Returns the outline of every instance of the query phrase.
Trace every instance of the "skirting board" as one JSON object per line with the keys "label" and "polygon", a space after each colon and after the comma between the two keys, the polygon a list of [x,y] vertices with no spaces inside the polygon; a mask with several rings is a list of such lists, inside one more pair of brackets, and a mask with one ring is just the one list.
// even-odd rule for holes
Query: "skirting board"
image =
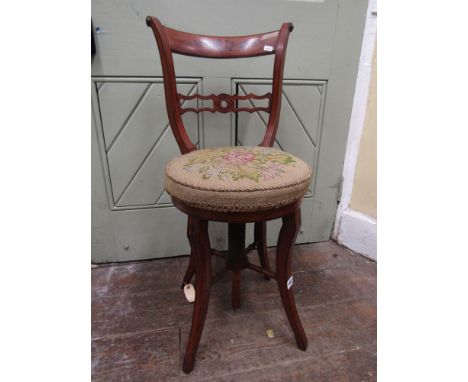
{"label": "skirting board", "polygon": [[343,245],[356,252],[377,261],[377,222],[375,219],[363,214],[347,208],[343,213],[337,239],[338,243]]}

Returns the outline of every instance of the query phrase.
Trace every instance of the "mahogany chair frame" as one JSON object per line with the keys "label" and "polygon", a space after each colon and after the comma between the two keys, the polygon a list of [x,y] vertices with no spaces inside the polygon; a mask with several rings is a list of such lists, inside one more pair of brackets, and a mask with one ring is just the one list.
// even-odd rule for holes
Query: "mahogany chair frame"
{"label": "mahogany chair frame", "polygon": [[[162,68],[167,112],[172,131],[182,154],[188,153],[197,149],[188,136],[181,115],[187,112],[245,112],[264,111],[270,114],[265,135],[259,146],[272,147],[275,139],[280,116],[282,93],[284,64],[289,35],[293,28],[292,23],[283,23],[278,31],[244,36],[210,36],[187,33],[166,27],[155,17],[147,16],[146,22],[153,32],[158,46]],[[211,285],[228,270],[232,272],[232,309],[240,309],[240,275],[242,270],[247,268],[264,275],[265,279],[273,278],[277,281],[282,302],[299,348],[305,351],[308,345],[307,339],[297,311],[293,293],[291,269],[291,251],[301,224],[300,200],[282,207],[268,210],[245,212],[217,212],[193,207],[173,197],[172,200],[176,208],[188,215],[187,234],[191,248],[189,264],[182,282],[182,287],[190,282],[194,275],[196,296],[193,310],[192,323],[183,364],[183,371],[189,373],[193,370],[196,354],[202,333],[208,306]],[[249,94],[244,96],[222,94],[205,96],[197,94],[189,96],[182,95],[177,92],[175,72],[173,58],[173,53],[197,57],[219,59],[244,58],[268,55],[274,55],[273,80],[271,93],[260,95]],[[208,221],[228,222],[228,250],[226,254],[213,250],[210,245],[208,230]],[[266,221],[282,218],[283,223],[279,234],[276,259],[276,272],[272,272],[267,255]],[[224,257],[226,261],[226,269],[218,274],[212,276],[211,255]],[[214,106],[199,108],[182,108],[182,102],[191,99],[211,100]],[[238,100],[263,99],[269,100],[266,107],[238,107]],[[245,224],[255,222],[254,235],[254,242],[245,248]],[[247,256],[253,249],[257,250],[261,266],[250,263]]]}

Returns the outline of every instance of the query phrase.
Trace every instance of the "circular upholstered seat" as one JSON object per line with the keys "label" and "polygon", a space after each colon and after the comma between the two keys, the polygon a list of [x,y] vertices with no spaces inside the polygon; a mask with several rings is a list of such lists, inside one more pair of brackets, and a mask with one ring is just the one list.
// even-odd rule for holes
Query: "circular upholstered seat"
{"label": "circular upholstered seat", "polygon": [[237,146],[231,147],[212,148],[194,151],[171,160],[166,167],[165,187],[167,192],[175,198],[191,206],[216,211],[251,211],[271,209],[292,203],[303,197],[309,188],[312,172],[309,166],[302,160],[288,153],[274,148]]}

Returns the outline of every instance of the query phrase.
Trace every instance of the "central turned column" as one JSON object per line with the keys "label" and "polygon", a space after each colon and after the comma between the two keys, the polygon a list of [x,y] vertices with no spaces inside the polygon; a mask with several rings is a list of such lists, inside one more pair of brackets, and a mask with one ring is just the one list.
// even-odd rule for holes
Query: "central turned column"
{"label": "central turned column", "polygon": [[248,261],[245,251],[245,223],[228,223],[228,256],[227,263],[228,267],[232,272],[232,308],[235,310],[240,308],[240,304],[241,270],[246,267]]}

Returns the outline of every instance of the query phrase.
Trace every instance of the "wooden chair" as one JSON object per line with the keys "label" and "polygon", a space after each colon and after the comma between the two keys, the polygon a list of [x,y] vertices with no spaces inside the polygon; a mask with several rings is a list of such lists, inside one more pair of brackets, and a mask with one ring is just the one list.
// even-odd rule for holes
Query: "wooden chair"
{"label": "wooden chair", "polygon": [[[247,268],[262,274],[267,279],[276,279],[284,308],[299,348],[305,351],[308,345],[306,336],[298,315],[293,294],[290,253],[301,224],[300,203],[310,184],[311,170],[304,162],[290,154],[272,148],[277,131],[281,107],[283,71],[289,34],[293,29],[292,23],[284,23],[278,31],[246,36],[218,37],[186,33],[163,26],[157,18],[148,15],[146,22],[154,33],[159,51],[163,72],[166,103],[170,125],[182,155],[170,162],[166,168],[166,189],[171,196],[174,205],[188,216],[187,234],[191,247],[190,261],[182,283],[182,288],[196,275],[195,289],[196,293],[191,328],[182,369],[187,373],[192,371],[207,312],[211,284],[220,278],[223,274],[211,275],[211,255],[225,257],[227,270],[232,271],[232,308],[240,309],[240,271]],[[187,96],[178,94],[172,53],[214,59],[244,58],[274,54],[274,60],[272,92],[264,95],[249,94],[244,96],[223,94],[203,96],[198,94]],[[229,147],[200,150],[191,142],[186,132],[181,116],[185,112],[252,112],[260,110],[269,112],[269,120],[264,138],[258,147]],[[211,248],[208,233],[208,221],[228,222],[228,249],[227,256]],[[278,241],[276,260],[276,272],[271,271],[267,253],[266,222],[281,217],[283,222]],[[213,107],[183,108],[181,102],[192,99],[211,100]],[[255,222],[254,243],[245,248],[245,223]],[[266,107],[239,107],[239,100],[263,99],[269,101]],[[261,266],[250,263],[246,255],[257,248]]]}

